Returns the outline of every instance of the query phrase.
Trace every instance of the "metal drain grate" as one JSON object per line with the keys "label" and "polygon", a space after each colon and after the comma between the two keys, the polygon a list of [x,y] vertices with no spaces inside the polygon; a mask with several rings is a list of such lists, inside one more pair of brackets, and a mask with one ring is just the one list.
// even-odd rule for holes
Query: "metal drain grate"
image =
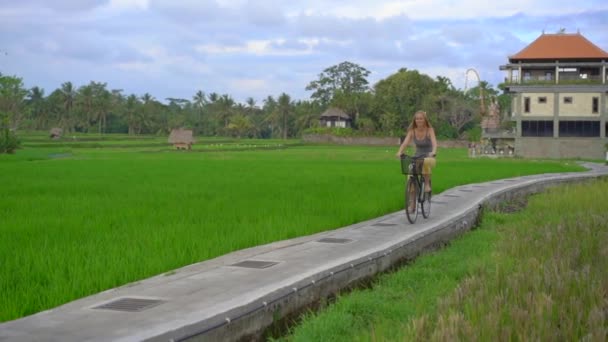
{"label": "metal drain grate", "polygon": [[156,299],[130,298],[122,298],[93,308],[94,309],[101,309],[118,311],[133,312],[140,312],[158,305],[164,303],[164,301]]}
{"label": "metal drain grate", "polygon": [[338,238],[322,238],[324,239],[317,240],[317,242],[326,243],[344,244],[347,243],[354,241],[350,239]]}
{"label": "metal drain grate", "polygon": [[372,226],[395,226],[398,224],[390,223],[380,223],[382,222],[378,223],[372,224]]}
{"label": "metal drain grate", "polygon": [[269,261],[250,260],[246,260],[231,265],[229,266],[242,267],[249,268],[262,269],[270,267],[275,265],[279,262]]}
{"label": "metal drain grate", "polygon": [[459,189],[459,191],[464,192],[473,192],[473,190],[465,189]]}
{"label": "metal drain grate", "polygon": [[450,197],[458,197],[458,198],[462,196],[455,195],[451,195],[447,194],[443,196]]}

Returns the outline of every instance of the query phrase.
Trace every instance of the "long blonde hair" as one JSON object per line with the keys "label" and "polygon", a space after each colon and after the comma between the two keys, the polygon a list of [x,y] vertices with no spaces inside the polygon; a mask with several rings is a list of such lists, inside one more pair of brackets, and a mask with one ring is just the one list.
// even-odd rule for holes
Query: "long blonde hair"
{"label": "long blonde hair", "polygon": [[416,119],[415,121],[416,115],[421,114],[423,117],[427,128],[432,128],[432,126],[429,121],[426,112],[421,110],[419,110],[415,112],[411,122],[410,123],[407,130],[408,132],[411,131],[416,128]]}

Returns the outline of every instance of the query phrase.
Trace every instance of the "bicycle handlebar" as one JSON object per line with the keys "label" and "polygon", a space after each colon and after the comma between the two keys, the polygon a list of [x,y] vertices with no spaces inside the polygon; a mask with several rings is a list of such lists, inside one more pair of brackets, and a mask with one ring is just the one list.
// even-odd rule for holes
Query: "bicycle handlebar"
{"label": "bicycle handlebar", "polygon": [[[410,157],[414,160],[418,159],[422,159],[428,157],[429,155],[425,156],[412,156]],[[405,154],[402,154],[401,153],[400,158],[403,159],[409,155]],[[436,153],[431,155],[429,156],[431,157],[436,157]]]}

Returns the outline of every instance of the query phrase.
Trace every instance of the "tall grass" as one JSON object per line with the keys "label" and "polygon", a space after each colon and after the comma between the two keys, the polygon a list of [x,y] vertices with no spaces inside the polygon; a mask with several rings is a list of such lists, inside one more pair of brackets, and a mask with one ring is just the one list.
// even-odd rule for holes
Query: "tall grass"
{"label": "tall grass", "polygon": [[318,314],[311,314],[283,340],[298,341],[324,340],[339,341],[454,341],[534,340],[539,341],[570,341],[575,340],[606,341],[608,334],[608,213],[605,208],[608,201],[608,179],[586,184],[564,186],[531,198],[527,209],[516,214],[490,213],[485,216],[481,227],[453,242],[451,246],[439,252],[419,258],[415,263],[394,274],[382,276],[373,290],[357,291],[338,300],[337,304]]}
{"label": "tall grass", "polygon": [[[402,204],[403,180],[393,147],[350,147],[298,146],[280,150],[259,150],[204,153],[168,151],[153,153],[134,149],[41,147],[21,149],[16,155],[0,157],[0,321],[18,318],[100,291],[244,248],[332,229],[375,217],[401,209]],[[435,193],[459,184],[534,173],[580,170],[577,166],[554,161],[530,162],[519,160],[467,160],[465,149],[443,150],[433,183]]]}

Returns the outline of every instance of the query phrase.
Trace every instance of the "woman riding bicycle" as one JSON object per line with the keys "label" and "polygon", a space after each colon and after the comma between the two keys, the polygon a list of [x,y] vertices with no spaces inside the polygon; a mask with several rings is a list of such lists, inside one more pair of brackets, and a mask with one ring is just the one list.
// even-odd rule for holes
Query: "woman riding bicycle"
{"label": "woman riding bicycle", "polygon": [[435,167],[436,163],[435,157],[437,150],[437,145],[435,133],[428,119],[425,111],[417,111],[414,115],[414,117],[407,130],[407,134],[404,140],[400,146],[396,156],[400,158],[404,151],[412,140],[416,146],[415,157],[424,157],[422,172],[425,182],[425,192],[431,192],[431,187],[430,183],[431,177],[431,170]]}

